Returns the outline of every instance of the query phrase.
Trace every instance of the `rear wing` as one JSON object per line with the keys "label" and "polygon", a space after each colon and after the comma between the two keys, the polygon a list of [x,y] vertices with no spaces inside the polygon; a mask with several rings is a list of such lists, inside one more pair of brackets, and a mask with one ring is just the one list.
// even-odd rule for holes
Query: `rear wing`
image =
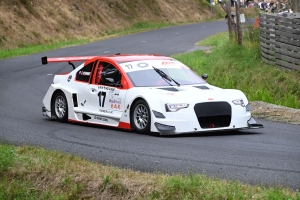
{"label": "rear wing", "polygon": [[68,62],[73,68],[74,69],[75,69],[75,65],[71,62],[84,61],[91,59],[95,57],[98,57],[96,56],[82,56],[80,57],[60,57],[54,58],[42,57],[41,60],[43,65],[45,65],[49,63],[50,62]]}
{"label": "rear wing", "polygon": [[49,63],[50,62],[70,62],[85,61],[91,59],[95,57],[98,57],[96,56],[82,56],[80,57],[60,57],[54,58],[42,57],[41,60],[43,65],[45,65]]}

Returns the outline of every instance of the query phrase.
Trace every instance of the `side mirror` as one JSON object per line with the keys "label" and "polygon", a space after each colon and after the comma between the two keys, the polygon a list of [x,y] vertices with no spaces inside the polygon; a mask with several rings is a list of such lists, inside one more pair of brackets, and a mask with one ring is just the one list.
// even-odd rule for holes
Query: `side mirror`
{"label": "side mirror", "polygon": [[208,76],[208,74],[203,74],[202,77],[204,80],[207,80]]}

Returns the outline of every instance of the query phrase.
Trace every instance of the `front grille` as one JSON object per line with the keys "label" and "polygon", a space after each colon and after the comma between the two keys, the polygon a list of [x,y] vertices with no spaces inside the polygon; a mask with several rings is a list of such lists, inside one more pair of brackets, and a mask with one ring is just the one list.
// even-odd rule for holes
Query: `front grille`
{"label": "front grille", "polygon": [[230,103],[224,102],[208,102],[206,103],[199,103],[194,106],[194,110],[196,114],[198,121],[202,129],[210,128],[214,128],[227,127],[230,125],[232,112]]}

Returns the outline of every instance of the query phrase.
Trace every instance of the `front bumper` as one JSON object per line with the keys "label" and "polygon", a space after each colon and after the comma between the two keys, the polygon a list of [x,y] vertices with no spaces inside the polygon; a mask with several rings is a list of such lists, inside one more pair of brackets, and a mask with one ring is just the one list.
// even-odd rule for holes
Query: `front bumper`
{"label": "front bumper", "polygon": [[163,124],[162,124],[155,122],[154,124],[159,132],[161,136],[162,135],[165,135],[174,134],[175,130],[176,130],[175,126],[170,126]]}
{"label": "front bumper", "polygon": [[248,122],[248,128],[253,129],[263,128],[265,127],[261,124],[257,124],[254,118],[251,117],[250,120],[248,120],[247,124]]}

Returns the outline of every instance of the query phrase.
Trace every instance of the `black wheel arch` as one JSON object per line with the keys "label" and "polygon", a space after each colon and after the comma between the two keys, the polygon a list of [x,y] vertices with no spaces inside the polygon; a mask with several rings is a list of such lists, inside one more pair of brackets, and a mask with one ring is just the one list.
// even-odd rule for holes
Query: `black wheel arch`
{"label": "black wheel arch", "polygon": [[135,99],[131,104],[129,108],[130,110],[130,118],[131,130],[134,130],[135,129],[133,124],[134,122],[132,121],[132,117],[134,110],[134,106],[136,103],[136,102],[140,101],[144,101],[147,105],[148,109],[149,107],[150,122],[149,127],[150,125],[149,130],[149,134],[151,131],[151,120],[152,116],[151,118],[152,113],[149,103],[143,98],[141,97],[139,97]]}
{"label": "black wheel arch", "polygon": [[[136,98],[131,104],[129,108],[130,111],[130,116],[132,114],[133,110],[132,110],[133,105],[135,105],[136,102],[140,100],[142,100],[145,101],[148,105],[149,106],[148,102],[143,98],[141,97]],[[131,120],[130,123],[131,123]],[[149,107],[150,108],[150,107]]]}

